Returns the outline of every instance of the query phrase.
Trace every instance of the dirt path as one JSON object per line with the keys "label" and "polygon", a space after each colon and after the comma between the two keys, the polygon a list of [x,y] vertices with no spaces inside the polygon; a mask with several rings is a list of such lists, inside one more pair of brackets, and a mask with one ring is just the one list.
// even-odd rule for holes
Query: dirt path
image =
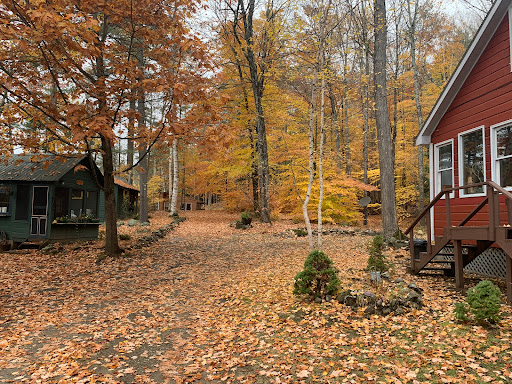
{"label": "dirt path", "polygon": [[[208,305],[216,295],[219,288],[229,286],[240,279],[245,270],[255,269],[278,252],[304,248],[305,243],[303,239],[283,238],[274,235],[287,227],[282,225],[270,227],[261,224],[246,232],[233,229],[228,224],[237,217],[215,212],[200,212],[193,214],[173,232],[150,247],[132,252],[133,256],[96,265],[93,257],[81,249],[72,254],[46,255],[40,253],[22,254],[3,254],[0,266],[1,281],[0,302],[0,382],[86,382],[92,380],[118,382],[165,382],[178,371],[164,356],[190,337],[199,317],[208,315]],[[160,370],[162,363],[165,367],[165,376]]]}

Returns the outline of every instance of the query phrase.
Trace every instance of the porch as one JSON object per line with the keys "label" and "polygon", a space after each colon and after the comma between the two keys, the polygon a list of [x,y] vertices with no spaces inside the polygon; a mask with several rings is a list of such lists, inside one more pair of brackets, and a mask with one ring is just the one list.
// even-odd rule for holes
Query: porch
{"label": "porch", "polygon": [[[492,181],[444,189],[433,199],[404,233],[409,235],[410,251],[411,262],[410,266],[412,274],[417,274],[422,271],[435,270],[441,271],[447,274],[454,273],[457,289],[464,289],[464,268],[492,246],[497,246],[503,250],[506,255],[506,271],[505,276],[507,300],[512,303],[512,193]],[[452,220],[452,210],[453,206],[450,195],[455,191],[484,186],[486,190],[486,195],[478,205],[461,221],[454,224]],[[443,199],[446,213],[442,236],[432,236],[431,213],[435,205]],[[414,230],[424,217],[426,221],[427,236],[426,251],[415,253]],[[483,212],[485,207],[487,211],[487,225],[471,226],[471,220],[478,214]],[[453,247],[453,251],[446,250]]]}

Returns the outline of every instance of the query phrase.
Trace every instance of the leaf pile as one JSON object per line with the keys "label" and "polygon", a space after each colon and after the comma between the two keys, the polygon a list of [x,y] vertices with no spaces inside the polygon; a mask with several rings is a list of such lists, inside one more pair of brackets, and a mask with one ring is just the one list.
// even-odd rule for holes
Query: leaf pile
{"label": "leaf pile", "polygon": [[[56,255],[33,254],[1,254],[0,263],[0,381],[59,383],[123,382],[128,383],[174,382],[265,383],[330,382],[379,383],[508,382],[512,381],[512,323],[510,314],[506,314],[498,327],[486,328],[456,323],[452,314],[454,303],[462,299],[453,290],[453,282],[436,277],[415,277],[405,274],[406,253],[397,252],[387,257],[397,265],[395,276],[416,284],[424,290],[424,308],[399,316],[365,318],[361,313],[334,301],[314,304],[297,300],[292,295],[294,276],[301,269],[307,254],[305,238],[282,238],[275,235],[295,226],[290,223],[278,223],[273,226],[258,224],[242,233],[228,226],[236,216],[215,212],[190,212],[177,229],[150,247],[133,251],[131,256],[94,264],[99,243],[85,247],[67,246],[65,251]],[[325,236],[325,252],[340,270],[342,288],[360,290],[367,286],[365,235]]]}

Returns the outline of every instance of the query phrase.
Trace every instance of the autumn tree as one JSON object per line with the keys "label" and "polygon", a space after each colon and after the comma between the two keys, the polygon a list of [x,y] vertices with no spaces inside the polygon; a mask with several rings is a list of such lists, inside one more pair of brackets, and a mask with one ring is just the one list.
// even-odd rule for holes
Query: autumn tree
{"label": "autumn tree", "polygon": [[387,40],[387,28],[386,5],[385,0],[374,0],[374,23],[375,33],[374,56],[374,74],[375,96],[375,115],[378,137],[380,176],[380,182],[382,194],[382,218],[383,232],[385,237],[391,237],[396,231],[398,227],[397,223],[396,208],[394,166],[390,127],[387,98],[386,58]]}
{"label": "autumn tree", "polygon": [[[94,0],[78,3],[67,0],[57,0],[41,4],[9,0],[0,5],[0,86],[8,100],[8,108],[3,109],[0,118],[1,135],[28,152],[35,152],[41,149],[65,155],[88,153],[90,160],[99,153],[103,166],[106,221],[105,254],[115,255],[120,253],[117,236],[114,184],[113,148],[118,139],[126,135],[126,122],[135,119],[138,123],[129,123],[136,149],[144,150],[138,160],[139,164],[160,136],[174,129],[176,103],[184,99],[189,104],[204,97],[202,75],[208,69],[202,44],[187,28],[187,17],[195,12],[200,3],[192,1],[126,1],[106,2]],[[133,113],[133,95],[158,94],[163,112],[161,118],[151,123],[141,120],[141,113]],[[147,59],[143,66],[134,53],[142,49]],[[12,150],[4,139],[2,153]],[[146,79],[144,72],[152,74]]]}

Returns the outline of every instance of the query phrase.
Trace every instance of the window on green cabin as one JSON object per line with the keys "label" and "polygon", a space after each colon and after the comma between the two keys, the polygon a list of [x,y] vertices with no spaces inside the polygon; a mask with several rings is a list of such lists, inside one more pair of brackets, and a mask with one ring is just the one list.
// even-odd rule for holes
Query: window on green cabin
{"label": "window on green cabin", "polygon": [[2,214],[6,214],[10,212],[10,186],[0,185],[0,215]]}
{"label": "window on green cabin", "polygon": [[28,220],[29,215],[30,197],[30,185],[18,185],[16,193],[16,205],[15,220]]}

